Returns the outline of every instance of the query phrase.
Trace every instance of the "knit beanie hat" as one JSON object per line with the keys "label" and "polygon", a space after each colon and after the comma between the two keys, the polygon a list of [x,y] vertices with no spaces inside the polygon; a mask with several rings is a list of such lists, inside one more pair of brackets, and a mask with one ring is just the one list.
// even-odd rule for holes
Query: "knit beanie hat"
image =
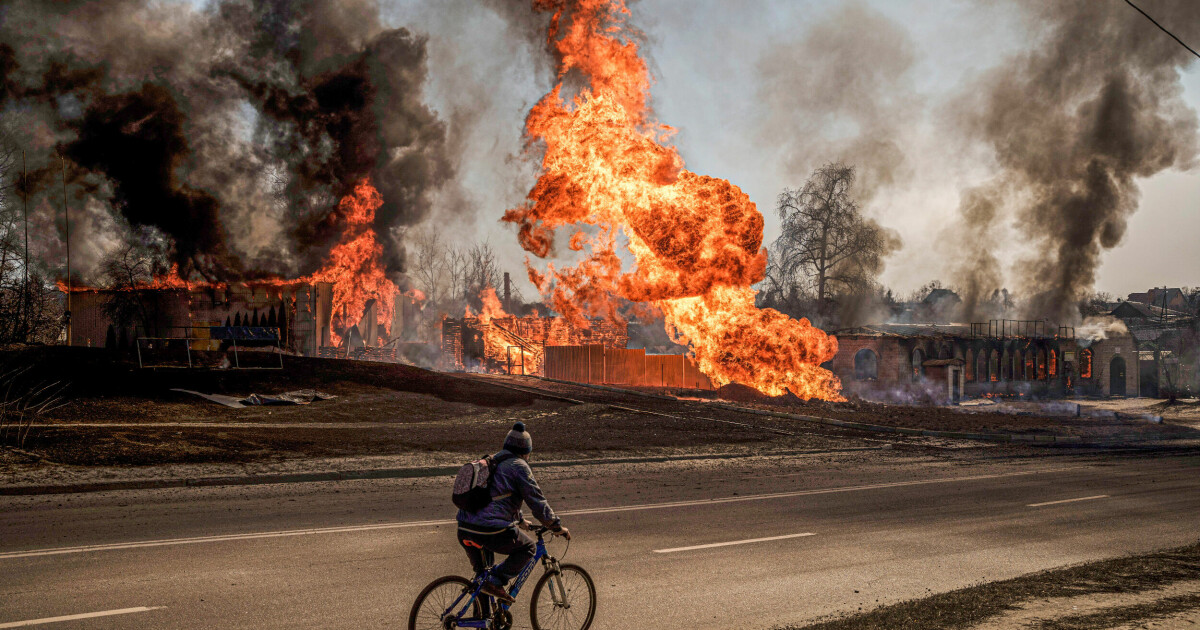
{"label": "knit beanie hat", "polygon": [[506,436],[503,448],[515,454],[520,455],[529,454],[532,450],[532,439],[523,422],[516,422],[513,428]]}

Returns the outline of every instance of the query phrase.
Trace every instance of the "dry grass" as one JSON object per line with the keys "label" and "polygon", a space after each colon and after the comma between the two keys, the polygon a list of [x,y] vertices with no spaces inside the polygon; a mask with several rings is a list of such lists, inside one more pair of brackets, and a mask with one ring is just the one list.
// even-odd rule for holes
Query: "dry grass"
{"label": "dry grass", "polygon": [[[785,630],[887,630],[968,629],[1018,607],[1021,603],[1032,600],[1099,594],[1132,593],[1158,589],[1177,582],[1200,579],[1200,542],[1189,546],[1150,554],[1113,559],[1042,572],[1013,579],[978,585],[950,592],[882,607],[868,612],[804,626],[793,626]],[[1185,598],[1168,598],[1156,603],[1112,609],[1096,614],[1109,615],[1119,623],[1167,615],[1194,607],[1197,603]],[[1063,623],[1080,623],[1084,625],[1046,625],[1047,629],[1102,628],[1099,618],[1091,620],[1093,625],[1087,625],[1088,615],[1075,620],[1068,618],[1058,620]]]}

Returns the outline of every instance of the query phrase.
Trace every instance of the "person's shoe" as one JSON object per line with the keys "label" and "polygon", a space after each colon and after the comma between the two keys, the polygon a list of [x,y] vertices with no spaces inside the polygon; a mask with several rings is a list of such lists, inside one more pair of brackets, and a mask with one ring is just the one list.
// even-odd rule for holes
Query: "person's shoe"
{"label": "person's shoe", "polygon": [[516,601],[504,588],[492,582],[489,581],[484,583],[480,591],[491,596],[504,603],[512,603]]}

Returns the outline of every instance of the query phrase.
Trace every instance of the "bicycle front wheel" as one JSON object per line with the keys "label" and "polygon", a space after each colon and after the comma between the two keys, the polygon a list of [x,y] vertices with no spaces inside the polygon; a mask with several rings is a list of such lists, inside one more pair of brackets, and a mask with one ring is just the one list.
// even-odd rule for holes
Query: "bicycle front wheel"
{"label": "bicycle front wheel", "polygon": [[534,588],[530,605],[532,626],[534,630],[588,630],[593,620],[597,604],[596,591],[593,580],[583,568],[572,564],[561,564],[559,572],[548,572],[544,574]]}
{"label": "bicycle front wheel", "polygon": [[[409,630],[442,630],[457,627],[446,622],[447,614],[451,617],[465,605],[470,594],[470,580],[457,576],[447,576],[438,579],[427,586],[418,596],[411,611],[408,626]],[[477,598],[472,604],[471,617],[481,618],[481,607]]]}

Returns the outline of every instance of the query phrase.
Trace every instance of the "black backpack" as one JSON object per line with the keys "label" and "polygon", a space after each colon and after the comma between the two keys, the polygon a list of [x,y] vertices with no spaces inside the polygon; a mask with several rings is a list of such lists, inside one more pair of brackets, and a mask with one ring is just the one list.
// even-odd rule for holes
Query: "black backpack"
{"label": "black backpack", "polygon": [[478,512],[491,503],[492,499],[492,480],[499,464],[516,456],[510,453],[504,453],[497,457],[489,456],[464,464],[457,474],[453,487],[452,500],[455,506],[470,513]]}

